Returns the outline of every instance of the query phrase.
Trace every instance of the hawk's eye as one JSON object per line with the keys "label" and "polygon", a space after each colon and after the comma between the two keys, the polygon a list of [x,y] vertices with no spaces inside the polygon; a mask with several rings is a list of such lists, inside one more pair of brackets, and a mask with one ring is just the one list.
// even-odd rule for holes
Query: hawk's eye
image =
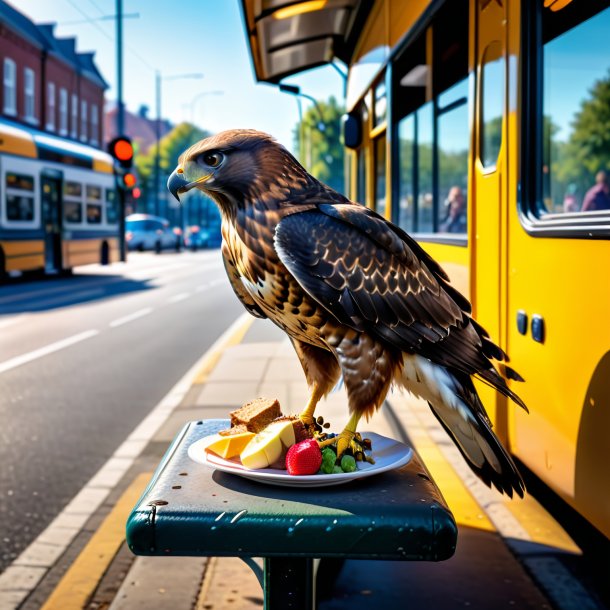
{"label": "hawk's eye", "polygon": [[209,152],[203,154],[201,158],[203,162],[207,165],[211,167],[218,167],[224,158],[223,154],[219,152]]}

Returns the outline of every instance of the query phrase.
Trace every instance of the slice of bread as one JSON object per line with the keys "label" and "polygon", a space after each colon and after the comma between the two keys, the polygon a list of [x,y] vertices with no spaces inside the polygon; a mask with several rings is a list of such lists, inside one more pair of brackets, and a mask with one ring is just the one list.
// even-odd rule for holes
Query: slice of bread
{"label": "slice of bread", "polygon": [[242,425],[244,425],[248,431],[257,433],[265,429],[269,423],[275,419],[282,416],[279,401],[276,399],[269,399],[261,397],[247,403],[240,408],[230,413],[231,421],[231,428]]}
{"label": "slice of bread", "polygon": [[218,433],[222,436],[229,436],[241,434],[249,431],[244,424],[239,424],[228,429],[222,430]]}

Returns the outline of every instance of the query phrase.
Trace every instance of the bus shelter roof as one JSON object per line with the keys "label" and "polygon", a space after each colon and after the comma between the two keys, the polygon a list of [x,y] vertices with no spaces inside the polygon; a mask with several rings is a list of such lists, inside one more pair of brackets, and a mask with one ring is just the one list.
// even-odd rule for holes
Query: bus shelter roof
{"label": "bus shelter roof", "polygon": [[298,2],[285,0],[241,0],[242,12],[256,80],[276,83],[293,74],[329,63],[336,58],[348,64],[354,50],[358,32],[372,8],[373,0],[303,0]]}

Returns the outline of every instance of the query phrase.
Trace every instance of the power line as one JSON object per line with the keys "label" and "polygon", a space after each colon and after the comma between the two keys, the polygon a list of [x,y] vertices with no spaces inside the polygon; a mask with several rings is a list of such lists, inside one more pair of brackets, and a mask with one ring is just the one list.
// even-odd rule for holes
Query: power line
{"label": "power line", "polygon": [[[87,14],[72,0],[66,0],[69,4],[79,12],[84,18],[86,22],[92,25],[106,38],[114,44],[115,40],[109,33],[100,26],[96,19],[92,18]],[[150,70],[154,73],[155,68],[132,47],[128,45],[126,45],[128,51],[137,59]],[[88,0],[96,9],[102,13],[105,12],[92,0]]]}
{"label": "power line", "polygon": [[83,16],[87,22],[94,26],[99,32],[112,42],[114,42],[113,39],[99,24],[83,11],[81,9],[73,0],[65,0]]}

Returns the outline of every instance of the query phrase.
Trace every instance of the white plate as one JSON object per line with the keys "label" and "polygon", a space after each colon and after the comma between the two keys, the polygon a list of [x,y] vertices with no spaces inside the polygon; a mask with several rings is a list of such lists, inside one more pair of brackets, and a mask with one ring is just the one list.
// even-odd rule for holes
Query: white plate
{"label": "white plate", "polygon": [[408,463],[412,457],[412,449],[400,442],[371,432],[363,432],[361,437],[370,439],[372,443],[372,450],[371,455],[375,460],[375,465],[367,462],[357,462],[358,470],[354,472],[328,475],[289,475],[286,470],[274,469],[247,470],[238,459],[227,460],[205,451],[205,447],[219,438],[219,435],[211,435],[199,440],[189,446],[188,455],[192,460],[223,472],[234,474],[249,479],[274,485],[293,487],[318,487],[342,484],[354,480],[374,475],[400,467]]}

